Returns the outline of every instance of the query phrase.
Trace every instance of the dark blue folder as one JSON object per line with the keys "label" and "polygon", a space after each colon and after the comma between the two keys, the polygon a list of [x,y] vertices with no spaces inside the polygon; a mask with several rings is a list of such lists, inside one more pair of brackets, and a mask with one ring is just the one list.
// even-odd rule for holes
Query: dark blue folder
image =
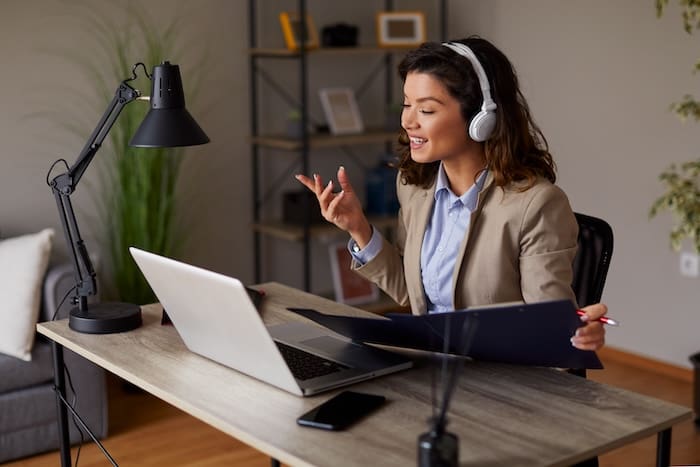
{"label": "dark blue folder", "polygon": [[582,324],[573,304],[568,299],[533,303],[495,306],[416,316],[408,314],[388,314],[386,319],[381,319],[328,315],[315,310],[300,308],[288,309],[351,339],[363,342],[468,356],[478,360],[547,367],[601,369],[602,365],[595,352],[579,350],[572,346],[570,339]]}

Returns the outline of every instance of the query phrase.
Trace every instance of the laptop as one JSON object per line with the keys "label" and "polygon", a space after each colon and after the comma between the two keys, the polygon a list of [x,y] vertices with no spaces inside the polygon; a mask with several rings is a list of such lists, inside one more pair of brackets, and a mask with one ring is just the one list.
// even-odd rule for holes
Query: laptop
{"label": "laptop", "polygon": [[211,360],[297,395],[306,396],[409,368],[413,363],[401,355],[364,344],[354,342],[327,329],[303,322],[290,322],[267,327],[262,320],[245,287],[239,280],[132,247],[130,252],[188,349]]}

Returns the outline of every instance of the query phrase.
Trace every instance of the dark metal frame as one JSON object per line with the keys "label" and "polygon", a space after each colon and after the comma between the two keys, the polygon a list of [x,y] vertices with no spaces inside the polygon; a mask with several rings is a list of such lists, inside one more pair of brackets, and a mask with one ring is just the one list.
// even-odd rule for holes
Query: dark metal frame
{"label": "dark metal frame", "polygon": [[[251,134],[253,138],[259,136],[258,94],[259,90],[257,81],[260,74],[258,60],[262,58],[294,59],[299,61],[299,96],[300,102],[302,135],[299,153],[300,172],[306,174],[309,169],[310,137],[307,130],[310,119],[308,111],[308,52],[301,46],[296,54],[288,55],[266,55],[250,53]],[[261,196],[260,169],[260,145],[253,142],[251,150],[253,178],[252,186],[253,212],[253,223],[260,222],[262,205],[267,201],[268,195]],[[303,226],[302,253],[303,257],[302,266],[303,289],[307,291],[311,290],[311,257],[310,213],[306,211]],[[393,88],[393,67],[392,52],[388,52],[384,55],[383,64],[385,71],[385,104],[387,109],[391,103]],[[254,279],[256,283],[262,282],[262,252],[261,233],[254,230]],[[256,47],[258,38],[256,10],[256,0],[249,0],[249,41],[251,50]],[[440,40],[446,40],[447,0],[439,0],[440,28]],[[306,18],[307,8],[307,0],[297,0],[299,18]],[[394,9],[394,0],[384,0],[384,10],[389,11]],[[306,21],[301,21],[302,37],[305,37]],[[387,151],[391,151],[391,145],[387,142]]]}

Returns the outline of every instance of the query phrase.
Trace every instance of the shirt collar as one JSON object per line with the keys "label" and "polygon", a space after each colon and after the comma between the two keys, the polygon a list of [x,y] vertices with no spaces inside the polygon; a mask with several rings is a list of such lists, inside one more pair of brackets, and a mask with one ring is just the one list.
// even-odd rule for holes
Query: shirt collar
{"label": "shirt collar", "polygon": [[476,207],[478,195],[483,188],[487,178],[488,170],[483,170],[477,178],[476,183],[469,188],[462,196],[458,197],[453,193],[449,186],[448,180],[444,168],[443,164],[441,161],[437,176],[436,187],[434,197],[437,202],[441,192],[444,192],[448,195],[451,205],[458,200],[472,212]]}

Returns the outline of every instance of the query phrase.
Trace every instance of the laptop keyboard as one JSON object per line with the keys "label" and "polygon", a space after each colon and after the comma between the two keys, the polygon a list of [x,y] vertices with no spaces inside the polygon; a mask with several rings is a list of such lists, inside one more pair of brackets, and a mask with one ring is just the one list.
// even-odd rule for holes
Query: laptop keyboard
{"label": "laptop keyboard", "polygon": [[348,367],[329,360],[279,342],[275,341],[276,344],[291,371],[295,377],[300,380],[306,380],[334,373],[348,368]]}

